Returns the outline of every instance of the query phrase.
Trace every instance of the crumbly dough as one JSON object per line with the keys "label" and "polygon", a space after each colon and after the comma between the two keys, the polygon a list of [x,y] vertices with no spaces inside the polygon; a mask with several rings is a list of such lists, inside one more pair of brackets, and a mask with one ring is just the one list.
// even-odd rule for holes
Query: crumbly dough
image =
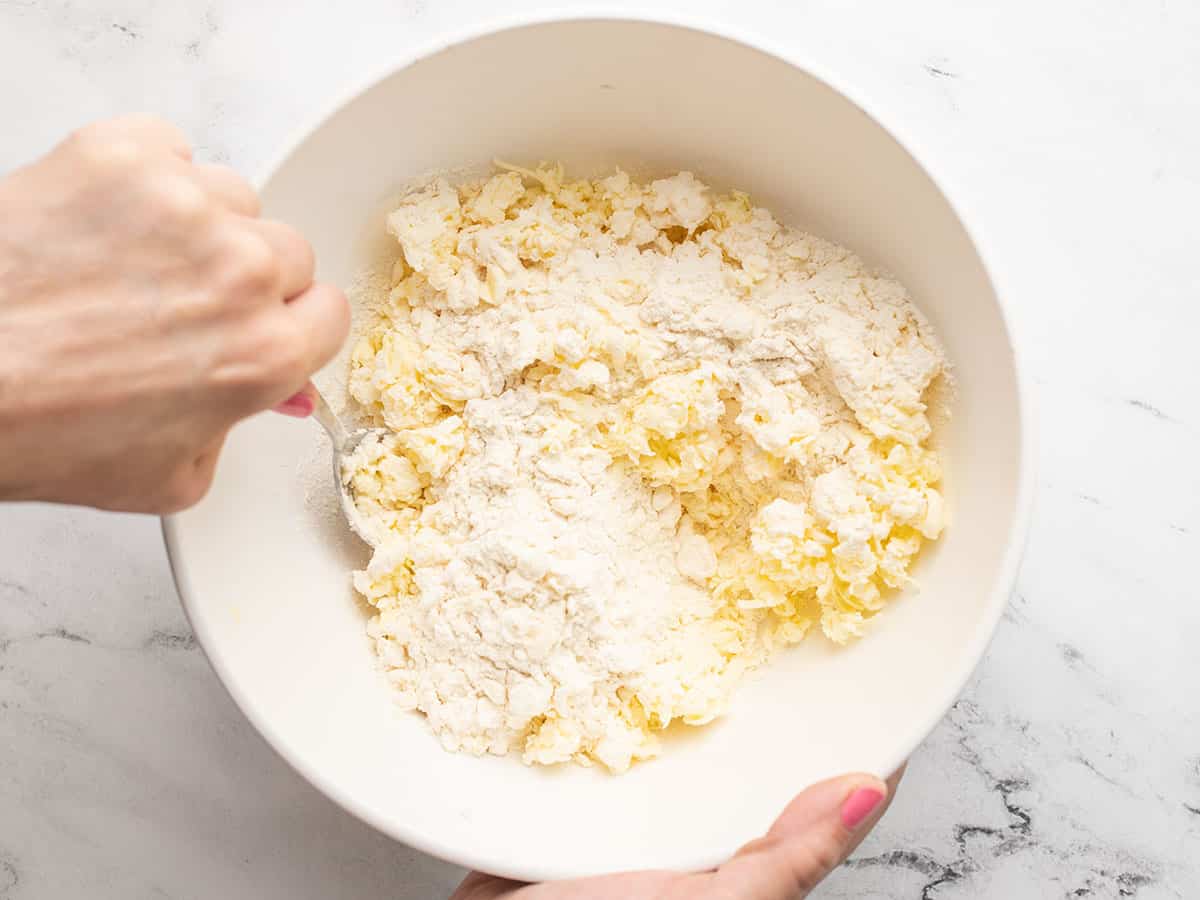
{"label": "crumbly dough", "polygon": [[658,752],[657,733],[674,720],[699,725],[722,713],[741,675],[778,647],[799,641],[815,625],[838,644],[856,637],[907,575],[924,540],[938,538],[944,519],[938,454],[929,447],[928,389],[946,368],[942,349],[900,284],[870,271],[850,251],[781,224],[739,192],[718,197],[688,172],[639,185],[620,170],[608,178],[567,182],[559,165],[530,170],[505,165],[493,178],[454,187],[441,178],[406,196],[387,221],[402,250],[389,295],[353,351],[349,392],[371,419],[392,433],[362,446],[344,472],[380,544],[354,585],[378,611],[368,629],[404,705],[422,711],[446,748],[479,754],[521,751],[527,763],[599,762],[616,773]]}

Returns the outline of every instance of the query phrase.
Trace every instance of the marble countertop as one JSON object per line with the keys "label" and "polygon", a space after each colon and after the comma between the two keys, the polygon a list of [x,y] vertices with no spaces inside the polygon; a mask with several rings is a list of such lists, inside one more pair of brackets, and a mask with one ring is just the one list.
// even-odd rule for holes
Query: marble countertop
{"label": "marble countertop", "polygon": [[[832,900],[1026,900],[1032,898],[1200,897],[1200,601],[1189,555],[1200,551],[1200,424],[1197,330],[1200,326],[1200,6],[1187,0],[1019,0],[987,7],[948,0],[856,2],[692,2],[608,4],[608,8],[679,8],[791,42],[799,54],[852,81],[911,136],[993,251],[1039,395],[1038,507],[1020,583],[988,656],[956,708],[914,757],[903,791],[885,822],[817,895]],[[413,900],[446,896],[462,873],[383,838],[333,806],[276,758],[240,716],[209,669],[179,610],[155,520],[62,508],[0,507],[0,898],[330,898]],[[291,131],[409,46],[496,9],[478,0],[306,0],[242,3],[231,0],[0,0],[0,172],[29,159],[82,120],[138,109],[165,114],[186,128],[204,156],[255,172]],[[509,2],[510,10],[553,5]]]}

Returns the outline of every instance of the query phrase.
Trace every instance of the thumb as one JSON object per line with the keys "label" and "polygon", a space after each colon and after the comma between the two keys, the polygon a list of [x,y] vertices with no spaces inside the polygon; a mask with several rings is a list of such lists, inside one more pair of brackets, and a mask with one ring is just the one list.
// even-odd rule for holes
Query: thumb
{"label": "thumb", "polygon": [[889,791],[887,783],[871,775],[855,774],[829,780],[811,786],[792,801],[764,837],[748,845],[715,873],[716,886],[725,888],[714,892],[716,896],[754,900],[800,900],[837,867],[865,836],[886,807]]}

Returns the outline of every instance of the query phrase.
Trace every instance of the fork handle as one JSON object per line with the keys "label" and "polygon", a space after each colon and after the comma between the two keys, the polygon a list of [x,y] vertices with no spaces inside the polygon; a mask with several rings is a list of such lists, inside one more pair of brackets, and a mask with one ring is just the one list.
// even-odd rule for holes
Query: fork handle
{"label": "fork handle", "polygon": [[340,453],[344,451],[348,441],[349,433],[339,418],[332,410],[319,390],[314,386],[310,385],[310,391],[313,401],[313,408],[312,417],[322,426],[329,436],[335,452]]}

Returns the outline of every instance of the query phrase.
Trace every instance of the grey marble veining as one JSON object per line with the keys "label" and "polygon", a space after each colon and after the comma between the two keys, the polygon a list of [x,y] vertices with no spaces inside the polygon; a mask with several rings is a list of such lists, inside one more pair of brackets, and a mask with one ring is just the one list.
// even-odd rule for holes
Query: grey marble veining
{"label": "grey marble veining", "polygon": [[[976,4],[923,0],[906,4],[744,1],[659,4],[766,34],[856,86],[936,171],[988,247],[1039,394],[1039,504],[1020,584],[987,658],[956,708],[915,756],[893,811],[852,860],[817,892],[830,900],[1200,898],[1200,654],[1200,604],[1192,562],[1200,549],[1200,379],[1194,335],[1200,325],[1196,211],[1200,205],[1200,8],[1186,0]],[[60,508],[0,506],[0,898],[434,898],[446,896],[461,873],[385,839],[334,807],[279,761],[243,721],[207,666],[179,611],[154,520]],[[137,109],[169,115],[193,136],[200,155],[255,172],[294,130],[412,45],[471,20],[504,12],[477,0],[346,0],[342,3],[120,0],[0,0],[0,171],[26,161],[82,120]],[[508,12],[560,4],[507,3]]]}

